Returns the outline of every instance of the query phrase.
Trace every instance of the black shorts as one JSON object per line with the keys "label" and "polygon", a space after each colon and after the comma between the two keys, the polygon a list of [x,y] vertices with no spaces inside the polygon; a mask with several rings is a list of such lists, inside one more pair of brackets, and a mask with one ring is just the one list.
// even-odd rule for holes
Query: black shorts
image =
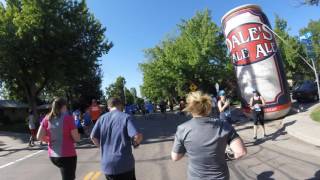
{"label": "black shorts", "polygon": [[263,110],[261,111],[254,111],[253,109],[253,119],[254,125],[255,125],[261,124],[263,127],[264,123],[264,114]]}
{"label": "black shorts", "polygon": [[105,175],[107,180],[136,180],[135,173],[135,169],[132,170],[124,173],[123,173],[115,175]]}
{"label": "black shorts", "polygon": [[74,157],[50,157],[51,162],[60,169],[61,177],[62,175],[62,180],[74,180],[75,178],[76,169],[77,161],[77,156],[72,156]]}

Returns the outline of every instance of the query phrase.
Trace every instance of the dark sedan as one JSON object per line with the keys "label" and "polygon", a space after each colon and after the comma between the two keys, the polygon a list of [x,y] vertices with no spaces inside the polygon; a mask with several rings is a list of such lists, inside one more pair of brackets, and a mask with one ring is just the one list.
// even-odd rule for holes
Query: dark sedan
{"label": "dark sedan", "polygon": [[317,86],[315,82],[311,81],[304,81],[304,82],[300,84],[293,90],[292,94],[292,98],[297,100],[298,102],[307,101],[317,101],[319,99],[318,94]]}

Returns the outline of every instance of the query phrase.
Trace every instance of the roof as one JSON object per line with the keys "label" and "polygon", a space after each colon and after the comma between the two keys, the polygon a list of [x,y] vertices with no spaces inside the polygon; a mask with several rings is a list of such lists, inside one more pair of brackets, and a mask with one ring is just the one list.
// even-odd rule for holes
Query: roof
{"label": "roof", "polygon": [[51,108],[51,104],[44,104],[39,106],[38,105],[37,109],[42,110],[46,110]]}
{"label": "roof", "polygon": [[26,108],[30,107],[28,105],[17,101],[11,100],[0,100],[0,108]]}

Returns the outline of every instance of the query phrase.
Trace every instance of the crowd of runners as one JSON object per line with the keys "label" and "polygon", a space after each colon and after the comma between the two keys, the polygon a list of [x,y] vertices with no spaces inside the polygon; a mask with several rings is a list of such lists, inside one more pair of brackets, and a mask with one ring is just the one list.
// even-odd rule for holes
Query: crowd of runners
{"label": "crowd of runners", "polygon": [[[132,114],[139,113],[143,115],[157,111],[165,113],[167,108],[172,109],[169,104],[162,100],[158,105],[147,100],[142,108],[137,107],[133,112],[134,108],[123,105],[120,99],[111,97],[108,101],[107,108],[102,108],[94,98],[90,105],[83,111],[76,109],[70,112],[67,107],[67,102],[62,98],[56,98],[51,105],[51,110],[47,114],[41,113],[38,122],[34,120],[33,112],[31,110],[27,119],[30,131],[30,137],[29,146],[34,146],[35,139],[39,140],[41,145],[45,143],[48,145],[48,152],[51,162],[60,169],[63,180],[70,180],[75,179],[76,166],[77,162],[77,154],[75,148],[75,143],[80,141],[81,137],[90,137],[92,141],[101,151],[101,168],[107,179],[114,180],[135,180],[134,160],[132,152],[132,148],[138,147],[142,141],[143,137],[134,123]],[[232,124],[236,121],[237,117],[232,117],[231,99],[227,97],[225,90],[220,90],[216,96],[210,96],[199,91],[190,93],[185,99],[180,100],[177,106],[177,113],[190,116],[190,120],[178,126],[171,154],[173,162],[179,160],[187,153],[189,157],[188,177],[191,179],[229,179],[229,174],[225,156],[226,149],[232,152],[236,160],[246,155],[246,149],[242,140],[233,127]],[[263,107],[265,106],[265,101],[258,91],[254,90],[248,106],[251,108],[254,127],[253,139],[257,139],[257,126],[260,124],[263,130],[263,136],[266,136],[264,125]]]}

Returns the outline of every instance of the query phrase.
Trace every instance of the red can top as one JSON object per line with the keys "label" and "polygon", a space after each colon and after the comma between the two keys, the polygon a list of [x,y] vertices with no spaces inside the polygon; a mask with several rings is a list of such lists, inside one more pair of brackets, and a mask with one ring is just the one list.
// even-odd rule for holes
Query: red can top
{"label": "red can top", "polygon": [[244,4],[246,5],[242,5],[232,9],[229,11],[222,17],[221,22],[223,25],[224,23],[224,21],[228,19],[229,16],[241,10],[246,9],[256,9],[254,10],[262,11],[262,8],[261,10],[260,6],[253,4]]}

